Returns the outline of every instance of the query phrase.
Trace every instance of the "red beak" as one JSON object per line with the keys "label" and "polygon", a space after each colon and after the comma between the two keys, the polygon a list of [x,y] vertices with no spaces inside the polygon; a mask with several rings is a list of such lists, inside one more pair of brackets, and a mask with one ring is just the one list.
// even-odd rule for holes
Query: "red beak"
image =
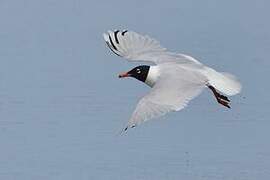
{"label": "red beak", "polygon": [[120,78],[129,77],[130,75],[126,72],[122,73],[117,76]]}

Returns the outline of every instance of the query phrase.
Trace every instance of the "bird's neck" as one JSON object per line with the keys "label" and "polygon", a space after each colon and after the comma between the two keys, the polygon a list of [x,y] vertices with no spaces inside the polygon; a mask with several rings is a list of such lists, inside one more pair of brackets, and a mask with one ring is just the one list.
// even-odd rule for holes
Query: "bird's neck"
{"label": "bird's neck", "polygon": [[160,71],[158,66],[150,66],[150,68],[146,79],[145,82],[148,86],[153,87],[155,84],[160,75]]}

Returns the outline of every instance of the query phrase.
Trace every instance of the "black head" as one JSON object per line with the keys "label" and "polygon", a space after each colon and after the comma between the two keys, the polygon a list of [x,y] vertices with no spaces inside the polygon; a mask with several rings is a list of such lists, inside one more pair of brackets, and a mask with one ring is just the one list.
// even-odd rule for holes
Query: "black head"
{"label": "black head", "polygon": [[133,77],[143,82],[145,82],[146,79],[150,68],[150,66],[144,65],[140,65],[142,66],[138,66],[129,71],[130,72],[124,73],[119,75],[119,78],[128,77]]}

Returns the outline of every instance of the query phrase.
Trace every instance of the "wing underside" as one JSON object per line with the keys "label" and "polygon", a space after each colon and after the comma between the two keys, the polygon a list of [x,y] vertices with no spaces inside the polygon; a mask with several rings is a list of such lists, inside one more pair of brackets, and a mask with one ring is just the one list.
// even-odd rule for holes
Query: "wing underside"
{"label": "wing underside", "polygon": [[182,109],[186,106],[189,101],[201,93],[205,86],[206,79],[197,73],[191,72],[180,67],[173,67],[170,65],[166,65],[162,67],[162,75],[150,92],[140,100],[128,123],[128,127],[133,127],[141,123],[151,119],[156,118],[165,114],[172,111],[178,111]]}

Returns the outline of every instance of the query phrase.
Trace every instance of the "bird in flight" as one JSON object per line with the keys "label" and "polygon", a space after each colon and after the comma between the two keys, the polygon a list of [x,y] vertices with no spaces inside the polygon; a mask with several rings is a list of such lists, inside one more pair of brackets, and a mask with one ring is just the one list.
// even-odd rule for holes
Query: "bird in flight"
{"label": "bird in flight", "polygon": [[150,119],[158,117],[172,111],[178,111],[184,108],[189,101],[201,93],[204,88],[207,88],[211,90],[217,102],[226,108],[230,108],[230,101],[227,96],[237,95],[241,90],[241,85],[234,75],[223,72],[219,72],[201,63],[192,57],[184,54],[169,52],[166,48],[162,47],[158,41],[146,35],[142,35],[135,32],[125,30],[123,31],[117,30],[115,31],[109,31],[103,34],[104,39],[107,45],[113,53],[129,61],[144,64],[136,67],[127,72],[120,74],[118,78],[132,77],[143,82],[152,88],[142,99],[140,99],[133,113],[132,114],[124,131]]}

